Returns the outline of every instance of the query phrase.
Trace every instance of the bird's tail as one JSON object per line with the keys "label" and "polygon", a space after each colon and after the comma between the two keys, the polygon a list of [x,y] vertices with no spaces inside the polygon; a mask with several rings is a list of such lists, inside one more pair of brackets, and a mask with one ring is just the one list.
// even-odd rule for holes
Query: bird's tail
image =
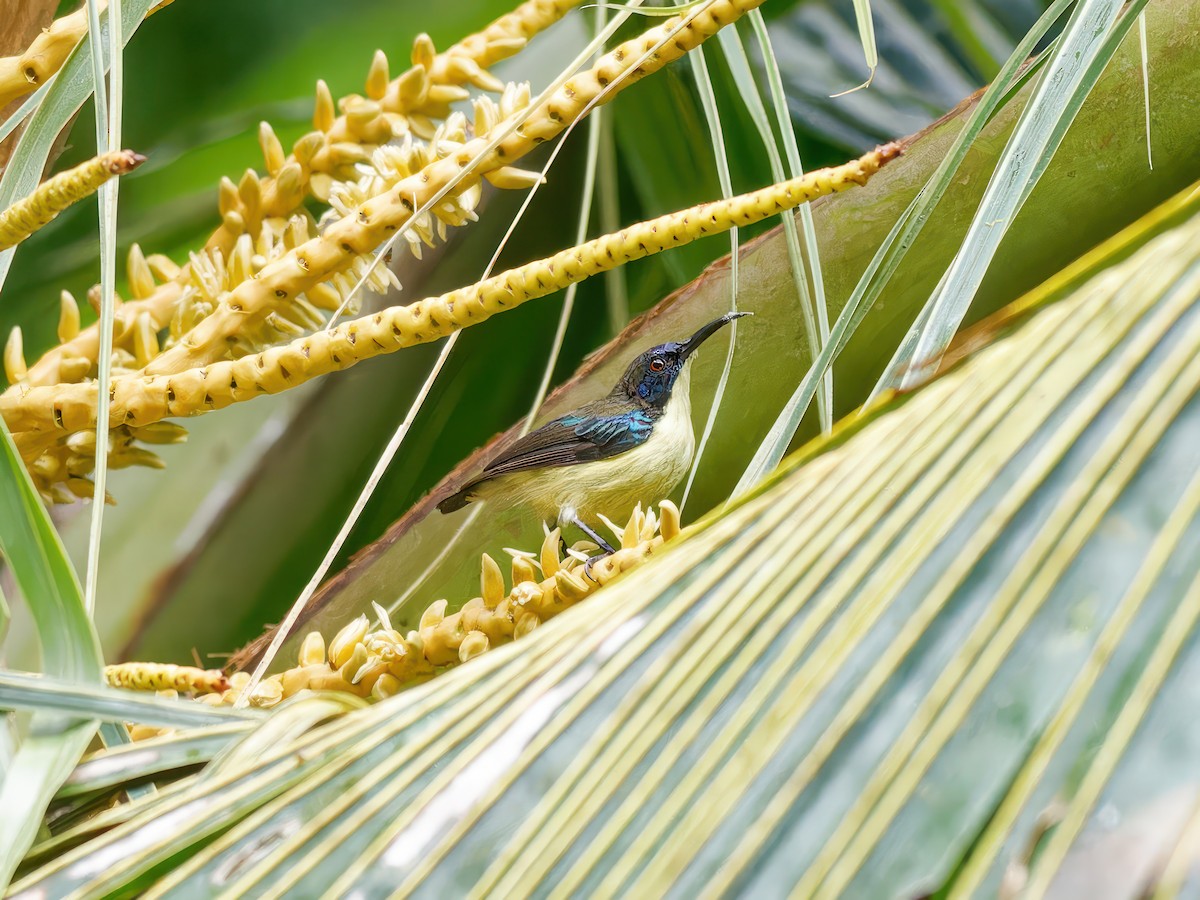
{"label": "bird's tail", "polygon": [[466,486],[457,492],[438,503],[437,508],[441,513],[446,514],[457,511],[465,507],[473,499],[472,492],[476,486],[474,482]]}

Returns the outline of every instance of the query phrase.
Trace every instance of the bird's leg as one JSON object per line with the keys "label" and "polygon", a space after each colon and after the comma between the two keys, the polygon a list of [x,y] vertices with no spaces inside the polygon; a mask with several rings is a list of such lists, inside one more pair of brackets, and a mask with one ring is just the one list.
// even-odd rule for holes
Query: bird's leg
{"label": "bird's leg", "polygon": [[614,553],[615,549],[602,537],[594,530],[586,524],[576,514],[571,521],[573,525],[582,531],[602,549],[605,551],[605,555]]}
{"label": "bird's leg", "polygon": [[604,552],[591,557],[585,562],[584,570],[586,577],[591,578],[591,569],[594,563],[615,552],[614,548],[594,530],[581,520],[577,514],[572,516],[571,523],[583,532],[596,543]]}

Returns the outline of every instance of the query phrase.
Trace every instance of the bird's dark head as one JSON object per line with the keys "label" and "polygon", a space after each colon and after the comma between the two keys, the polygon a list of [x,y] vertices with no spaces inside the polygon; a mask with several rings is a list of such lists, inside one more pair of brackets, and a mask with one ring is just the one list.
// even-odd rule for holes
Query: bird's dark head
{"label": "bird's dark head", "polygon": [[670,398],[672,390],[698,346],[728,323],[750,313],[729,313],[705,325],[687,340],[680,342],[669,342],[653,347],[636,358],[630,365],[614,393],[623,394],[641,406],[662,408]]}

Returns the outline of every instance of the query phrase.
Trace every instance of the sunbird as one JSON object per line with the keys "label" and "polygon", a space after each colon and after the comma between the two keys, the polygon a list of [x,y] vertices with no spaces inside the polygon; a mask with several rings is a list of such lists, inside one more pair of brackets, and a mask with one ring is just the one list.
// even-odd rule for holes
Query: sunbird
{"label": "sunbird", "polygon": [[689,391],[690,369],[697,348],[726,324],[749,313],[729,313],[703,326],[686,341],[661,343],[636,357],[609,395],[550,422],[520,438],[487,465],[481,476],[438,504],[440,512],[451,513],[474,501],[529,506],[543,519],[579,528],[607,553],[615,551],[587,522],[602,514],[619,516],[641,498],[660,499],[676,486],[689,469],[695,447]]}

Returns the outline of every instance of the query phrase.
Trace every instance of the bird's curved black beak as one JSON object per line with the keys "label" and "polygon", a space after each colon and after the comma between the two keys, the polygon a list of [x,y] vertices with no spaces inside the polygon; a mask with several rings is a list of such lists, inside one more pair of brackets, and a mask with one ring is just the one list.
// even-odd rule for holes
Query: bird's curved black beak
{"label": "bird's curved black beak", "polygon": [[680,353],[681,360],[686,359],[706,340],[727,324],[737,318],[752,315],[748,312],[737,312],[735,313],[728,313],[705,325],[689,338],[682,343]]}

